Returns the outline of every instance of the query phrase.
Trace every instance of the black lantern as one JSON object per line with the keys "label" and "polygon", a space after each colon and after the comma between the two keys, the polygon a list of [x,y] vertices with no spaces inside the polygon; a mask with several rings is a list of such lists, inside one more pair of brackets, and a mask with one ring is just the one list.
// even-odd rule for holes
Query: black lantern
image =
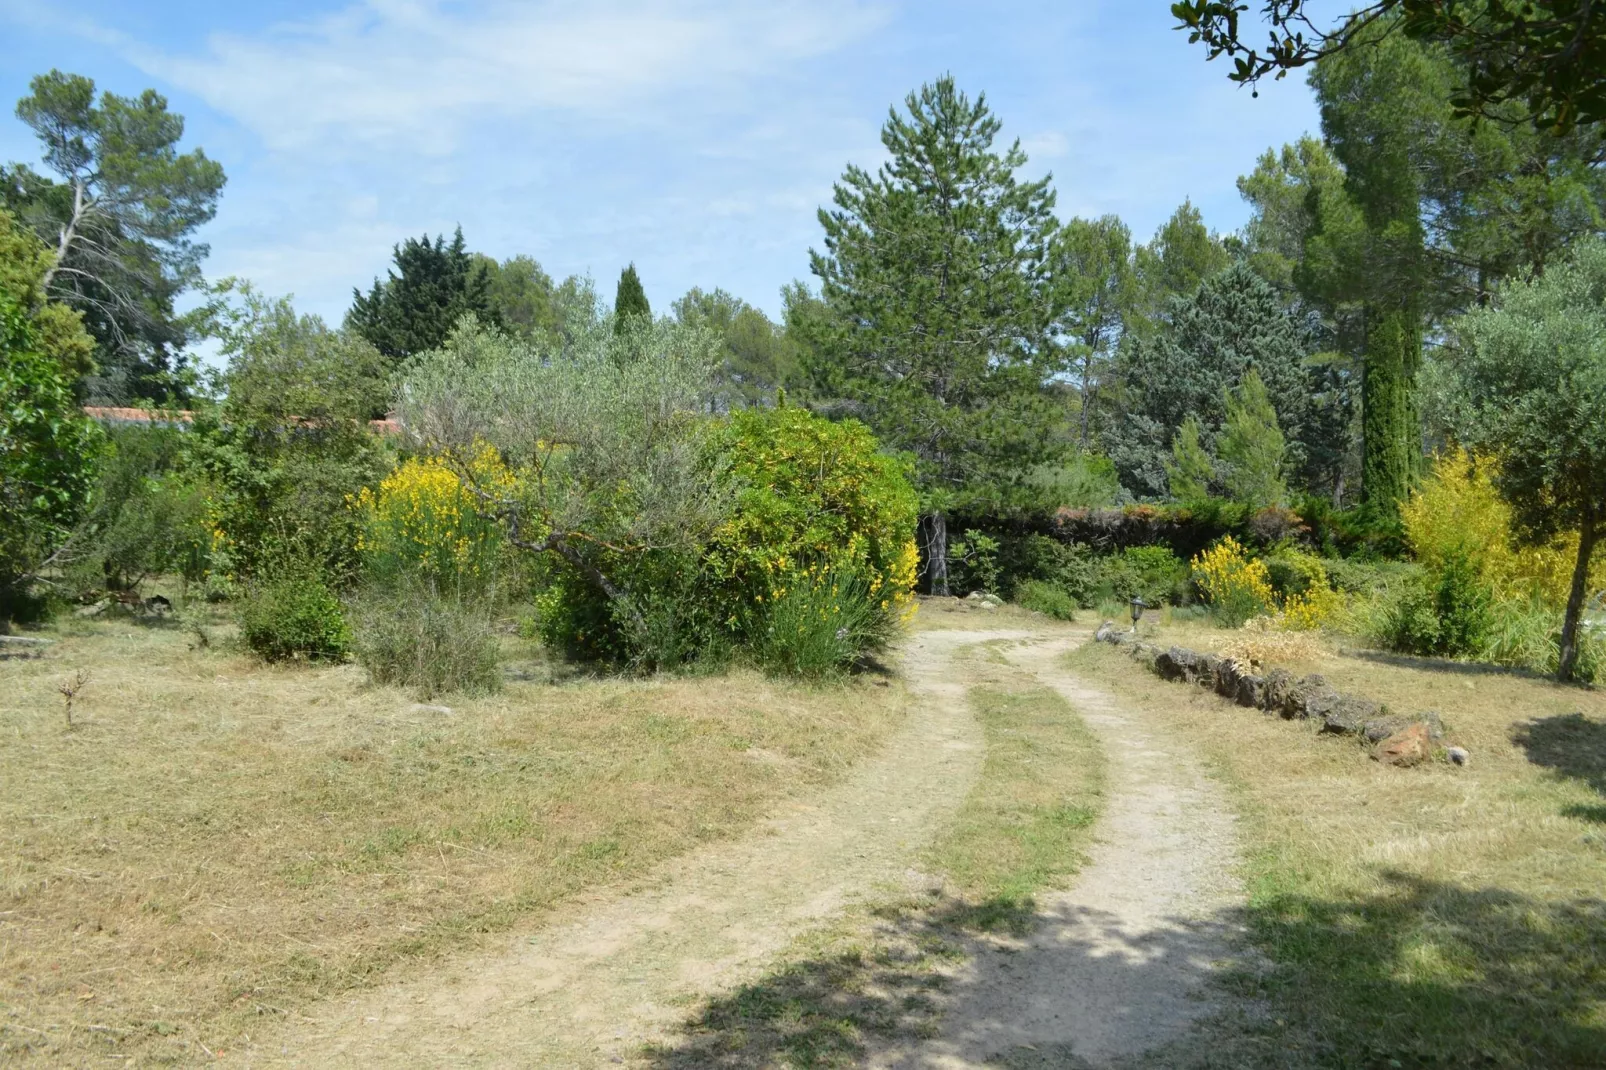
{"label": "black lantern", "polygon": [[1130,599],[1131,614],[1133,625],[1133,630],[1136,631],[1138,625],[1141,620],[1144,610],[1148,608],[1147,604],[1141,597],[1135,595]]}

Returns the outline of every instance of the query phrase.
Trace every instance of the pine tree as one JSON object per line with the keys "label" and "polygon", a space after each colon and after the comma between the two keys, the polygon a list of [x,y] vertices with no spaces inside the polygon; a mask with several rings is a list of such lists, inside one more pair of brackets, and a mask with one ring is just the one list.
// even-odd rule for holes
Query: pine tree
{"label": "pine tree", "polygon": [[1280,422],[1287,430],[1293,460],[1297,465],[1304,455],[1304,436],[1313,429],[1314,379],[1305,359],[1311,344],[1304,326],[1289,311],[1276,291],[1245,264],[1239,263],[1203,282],[1190,296],[1172,300],[1165,323],[1154,337],[1133,339],[1122,354],[1120,371],[1126,390],[1126,419],[1107,445],[1125,486],[1136,495],[1155,497],[1165,494],[1170,481],[1166,471],[1172,433],[1190,416],[1196,417],[1205,438],[1217,436],[1225,423],[1227,392],[1253,367],[1266,387]]}
{"label": "pine tree", "polygon": [[467,251],[460,226],[449,246],[441,235],[432,242],[427,235],[393,247],[394,268],[386,280],[376,280],[368,296],[354,290],[354,301],[346,323],[393,361],[439,348],[464,314],[474,313],[481,321],[500,325],[491,293],[492,280],[486,264]]}
{"label": "pine tree", "polygon": [[1258,509],[1284,505],[1287,499],[1288,489],[1284,475],[1286,464],[1286,443],[1265,384],[1255,369],[1251,367],[1245,372],[1241,385],[1226,398],[1226,420],[1218,451],[1225,470],[1225,483],[1233,499]]}
{"label": "pine tree", "polygon": [[1056,434],[1064,413],[1050,401],[1044,385],[1061,370],[1060,355],[1047,338],[1058,309],[1048,279],[1049,242],[1056,228],[1048,180],[1020,181],[1015,174],[1027,161],[1017,142],[1001,153],[992,147],[1001,125],[980,95],[973,103],[946,77],[906,97],[907,116],[893,111],[881,134],[891,159],[874,174],[852,165],[835,186],[833,209],[820,211],[826,250],[811,253],[811,268],[821,281],[822,314],[797,318],[804,355],[818,394],[865,420],[888,448],[911,452],[923,497],[931,589],[946,595],[947,511],[966,496],[983,495],[1060,452]]}
{"label": "pine tree", "polygon": [[621,273],[616,292],[614,311],[616,332],[631,318],[651,320],[651,311],[649,302],[636,270],[632,261]]}
{"label": "pine tree", "polygon": [[1188,504],[1204,501],[1210,497],[1210,487],[1216,476],[1214,463],[1201,442],[1201,428],[1197,418],[1190,414],[1180,427],[1172,445],[1173,462],[1166,465],[1171,496],[1178,501]]}

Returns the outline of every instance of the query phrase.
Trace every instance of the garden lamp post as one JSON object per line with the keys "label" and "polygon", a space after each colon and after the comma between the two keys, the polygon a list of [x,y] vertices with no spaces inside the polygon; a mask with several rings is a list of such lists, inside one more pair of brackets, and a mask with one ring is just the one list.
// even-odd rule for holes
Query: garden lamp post
{"label": "garden lamp post", "polygon": [[1144,610],[1148,607],[1146,602],[1139,595],[1135,595],[1130,599],[1131,614],[1133,625],[1133,631],[1135,632],[1142,617]]}

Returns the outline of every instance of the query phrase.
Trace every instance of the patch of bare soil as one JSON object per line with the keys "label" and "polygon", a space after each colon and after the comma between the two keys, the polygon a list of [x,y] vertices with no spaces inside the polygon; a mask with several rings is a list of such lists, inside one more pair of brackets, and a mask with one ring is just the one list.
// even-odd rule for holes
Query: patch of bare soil
{"label": "patch of bare soil", "polygon": [[1144,1052],[1185,1042],[1194,1023],[1223,1008],[1208,981],[1241,947],[1243,934],[1231,920],[1244,895],[1236,875],[1239,851],[1232,815],[1221,789],[1207,776],[1199,760],[1161,720],[1094,690],[1058,664],[1068,645],[1064,641],[1021,645],[1006,655],[1065,698],[1099,737],[1106,751],[1110,790],[1091,857],[1069,890],[1039,897],[1037,925],[1024,937],[983,942],[952,979],[938,1038],[878,1054],[870,1064],[882,1067],[962,1068],[987,1066],[1091,1068],[1126,1064]]}
{"label": "patch of bare soil", "polygon": [[504,1065],[574,1067],[615,1064],[666,1032],[698,994],[742,980],[799,934],[858,898],[909,884],[913,860],[964,799],[981,767],[982,739],[951,658],[957,647],[988,640],[1026,637],[1025,631],[931,631],[912,638],[902,664],[916,698],[908,721],[882,752],[833,789],[768,821],[755,835],[692,853],[664,867],[656,877],[618,898],[579,905],[553,924],[515,938],[497,954],[461,958],[406,981],[385,986],[341,1002],[315,1006],[276,1032],[255,1038],[247,1059],[255,1065]]}

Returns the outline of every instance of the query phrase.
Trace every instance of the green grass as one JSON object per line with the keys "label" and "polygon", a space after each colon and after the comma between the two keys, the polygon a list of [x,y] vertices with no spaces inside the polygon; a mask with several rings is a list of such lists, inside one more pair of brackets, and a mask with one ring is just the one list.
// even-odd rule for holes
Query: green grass
{"label": "green grass", "polygon": [[987,747],[981,778],[964,803],[950,830],[929,854],[929,864],[953,883],[960,895],[978,905],[977,919],[1012,916],[1015,910],[1029,910],[1034,891],[1059,886],[1082,865],[1089,830],[1099,810],[1104,784],[1103,758],[1095,738],[1063,699],[1045,687],[1010,690],[994,685],[971,689],[970,702],[983,728]]}
{"label": "green grass", "polygon": [[[1246,853],[1247,906],[1241,917],[1270,968],[1232,979],[1247,1005],[1265,1013],[1224,1018],[1212,1025],[1210,1039],[1153,1057],[1152,1065],[1335,1070],[1352,1067],[1584,1068],[1606,1066],[1606,763],[1606,694],[1450,663],[1391,664],[1371,657],[1325,655],[1296,669],[1323,673],[1339,689],[1368,695],[1402,711],[1436,708],[1443,714],[1451,742],[1470,748],[1473,764],[1464,770],[1439,761],[1410,771],[1382,767],[1352,740],[1227,704],[1203,691],[1160,682],[1118,650],[1090,646],[1072,654],[1074,669],[1133,703],[1161,710],[1180,737],[1203,753],[1232,793]],[[1210,628],[1164,627],[1156,640],[1211,650]]]}
{"label": "green grass", "polygon": [[1030,685],[989,646],[975,648],[967,663],[984,682],[968,692],[988,748],[980,776],[948,831],[928,851],[927,864],[949,887],[933,896],[883,904],[796,943],[778,968],[729,995],[709,1001],[684,1025],[678,1043],[647,1052],[649,1065],[664,1070],[716,1067],[842,1067],[859,1065],[871,1042],[927,1037],[938,1029],[941,994],[973,935],[982,932],[1023,933],[1033,921],[1033,893],[1063,885],[1082,863],[1104,788],[1104,760],[1095,738],[1068,704],[1053,691]]}

